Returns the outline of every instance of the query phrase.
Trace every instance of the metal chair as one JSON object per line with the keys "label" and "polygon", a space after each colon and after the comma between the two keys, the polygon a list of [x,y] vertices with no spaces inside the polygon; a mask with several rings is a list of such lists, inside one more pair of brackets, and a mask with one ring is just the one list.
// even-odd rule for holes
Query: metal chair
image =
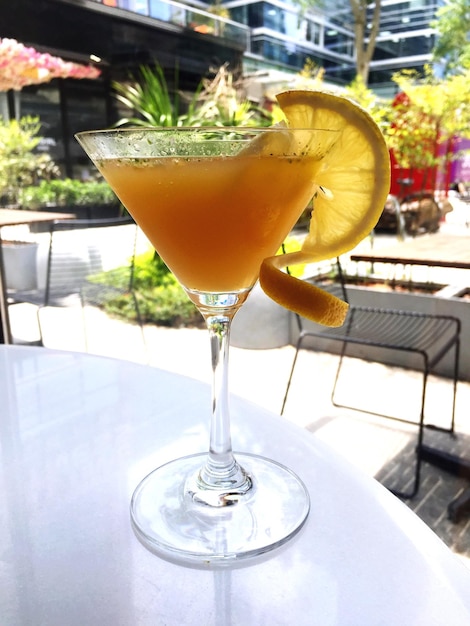
{"label": "metal chair", "polygon": [[[134,288],[134,265],[136,248],[137,226],[130,216],[102,219],[78,219],[54,221],[50,226],[47,254],[43,269],[39,260],[37,285],[32,289],[24,290],[8,290],[9,307],[21,303],[30,303],[37,306],[37,315],[40,338],[39,345],[44,345],[41,312],[45,307],[63,307],[77,305],[82,307],[85,330],[85,342],[88,349],[84,308],[87,303],[97,306],[103,306],[111,300],[123,295],[128,296],[132,303],[135,311],[135,318],[141,329],[144,342],[143,326],[136,294]],[[107,282],[107,272],[114,269],[119,275],[119,282]]]}
{"label": "metal chair", "polygon": [[[332,391],[331,399],[334,406],[360,411],[407,423],[417,424],[418,430],[416,453],[417,455],[413,487],[410,493],[394,492],[400,497],[413,498],[419,490],[423,443],[424,428],[435,429],[454,433],[455,402],[459,368],[460,335],[461,321],[453,316],[435,315],[407,311],[350,305],[346,320],[341,328],[333,328],[321,327],[305,329],[301,318],[297,316],[299,331],[295,354],[288,381],[281,411],[283,414],[299,352],[307,338],[326,339],[341,342],[338,365]],[[413,353],[418,356],[421,363],[423,376],[420,413],[417,421],[362,409],[358,407],[339,403],[334,398],[348,344],[362,345],[363,349],[376,348]],[[450,428],[443,428],[425,423],[425,403],[428,377],[435,367],[451,350],[454,350],[453,375],[453,395]],[[335,263],[337,270],[336,275],[327,287],[321,283],[321,287],[348,301],[344,277],[339,258]]]}

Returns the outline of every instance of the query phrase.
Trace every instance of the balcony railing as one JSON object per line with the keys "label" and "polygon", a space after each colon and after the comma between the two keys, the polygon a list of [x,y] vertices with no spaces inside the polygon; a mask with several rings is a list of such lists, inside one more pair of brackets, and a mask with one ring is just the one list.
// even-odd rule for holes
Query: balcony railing
{"label": "balcony railing", "polygon": [[188,28],[196,32],[219,37],[230,43],[235,43],[245,49],[249,49],[250,37],[250,28],[228,19],[216,15],[212,13],[170,0],[93,0],[97,3],[111,7],[128,11],[137,15],[143,16],[182,27]]}

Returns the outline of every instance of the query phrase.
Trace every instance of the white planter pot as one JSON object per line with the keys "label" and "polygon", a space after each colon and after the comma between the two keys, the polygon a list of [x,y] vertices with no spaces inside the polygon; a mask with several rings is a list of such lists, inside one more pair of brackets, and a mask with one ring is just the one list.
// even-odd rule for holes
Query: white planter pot
{"label": "white planter pot", "polygon": [[2,241],[2,251],[5,277],[7,289],[20,291],[21,290],[33,290],[37,288],[37,272],[36,274],[38,244],[34,242]]}
{"label": "white planter pot", "polygon": [[281,347],[290,344],[290,313],[266,296],[258,283],[253,289],[245,303],[236,315],[232,324],[231,337],[231,344],[238,348],[253,349],[268,349]]}

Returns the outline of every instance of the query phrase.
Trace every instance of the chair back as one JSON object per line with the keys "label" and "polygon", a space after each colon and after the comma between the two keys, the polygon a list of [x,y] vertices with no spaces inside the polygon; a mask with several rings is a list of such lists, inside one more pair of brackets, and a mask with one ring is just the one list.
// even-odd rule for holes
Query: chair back
{"label": "chair back", "polygon": [[[326,260],[317,264],[315,274],[308,278],[303,279],[314,284],[323,290],[326,291],[348,303],[348,295],[347,293],[344,274],[339,257],[335,259]],[[303,326],[301,316],[296,313],[296,319],[299,331],[302,331]],[[287,273],[291,273],[289,267],[286,268]],[[285,254],[285,248],[282,244],[282,249]]]}
{"label": "chair back", "polygon": [[79,298],[83,286],[90,278],[118,268],[126,275],[121,278],[127,283],[128,290],[132,287],[136,244],[137,226],[130,216],[105,219],[90,219],[60,220],[52,223],[50,233],[50,242],[47,262],[44,305],[67,306],[69,300]]}
{"label": "chair back", "polygon": [[315,274],[310,278],[305,279],[324,290],[347,302],[348,302],[348,296],[346,286],[345,276],[341,264],[339,257],[335,259],[327,260],[318,264]]}

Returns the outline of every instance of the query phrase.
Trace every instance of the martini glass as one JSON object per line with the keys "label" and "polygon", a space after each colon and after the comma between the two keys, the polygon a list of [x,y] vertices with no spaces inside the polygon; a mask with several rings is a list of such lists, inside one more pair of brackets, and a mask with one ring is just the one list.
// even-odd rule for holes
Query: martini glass
{"label": "martini glass", "polygon": [[137,537],[151,551],[167,559],[189,565],[224,565],[262,554],[283,544],[301,529],[309,513],[309,495],[301,479],[288,468],[273,460],[247,453],[233,453],[231,444],[228,389],[229,334],[233,317],[245,301],[257,280],[263,259],[276,253],[314,193],[313,173],[321,164],[324,151],[313,147],[336,142],[335,131],[311,130],[216,128],[125,129],[84,132],[77,135],[78,141],[140,226],[204,317],[209,332],[213,371],[211,432],[208,452],[174,460],[154,470],[137,487],[131,500],[131,521]]}

